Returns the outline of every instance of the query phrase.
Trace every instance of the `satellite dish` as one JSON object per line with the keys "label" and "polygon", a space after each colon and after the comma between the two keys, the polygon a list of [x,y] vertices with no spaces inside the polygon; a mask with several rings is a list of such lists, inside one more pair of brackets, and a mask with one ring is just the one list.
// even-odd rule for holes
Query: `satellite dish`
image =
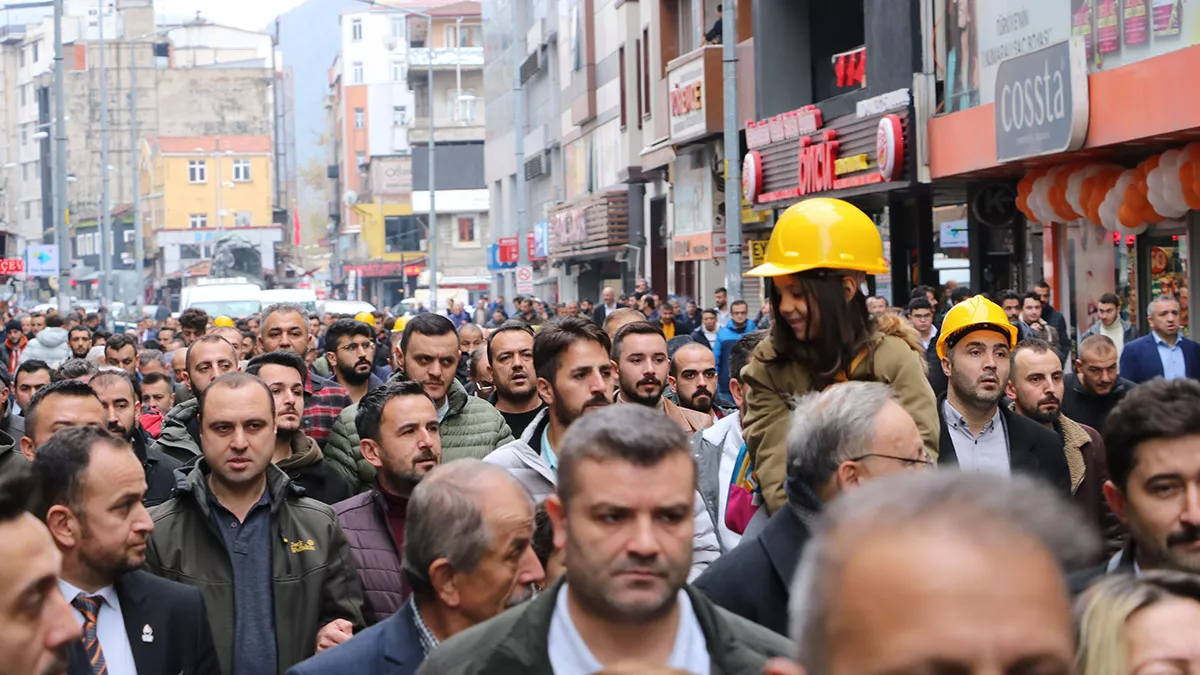
{"label": "satellite dish", "polygon": [[359,200],[359,196],[358,193],[352,190],[346,190],[343,195],[343,203],[347,206],[351,206],[357,204]]}

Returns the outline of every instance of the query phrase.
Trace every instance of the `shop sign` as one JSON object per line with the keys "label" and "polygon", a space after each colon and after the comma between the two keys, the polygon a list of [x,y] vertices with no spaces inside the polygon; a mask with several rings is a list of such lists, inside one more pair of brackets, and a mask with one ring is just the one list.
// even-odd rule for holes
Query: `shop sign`
{"label": "shop sign", "polygon": [[764,263],[769,242],[769,240],[749,240],[748,244],[751,260],[751,266],[755,267]]}
{"label": "shop sign", "polygon": [[676,144],[720,132],[722,104],[721,98],[720,49],[715,47],[701,49],[668,65],[667,79],[668,91],[669,135],[671,142]]}
{"label": "shop sign", "polygon": [[714,257],[713,244],[713,232],[702,233],[680,236],[676,236],[673,241],[673,259],[677,262],[705,260],[709,260]]}
{"label": "shop sign", "polygon": [[382,277],[401,276],[406,273],[406,267],[404,263],[396,262],[378,262],[359,265],[347,265],[345,269],[347,273],[351,272],[355,272],[361,277]]}
{"label": "shop sign", "polygon": [[1002,162],[1075,150],[1081,148],[1086,136],[1089,113],[1087,67],[1083,37],[1074,37],[1067,41],[1004,61],[1000,65],[996,73],[994,109],[997,161]]}
{"label": "shop sign", "polygon": [[858,118],[874,117],[894,110],[906,108],[911,104],[910,89],[900,89],[861,101],[856,104],[856,114]]}
{"label": "shop sign", "polygon": [[743,200],[753,203],[762,189],[762,158],[760,152],[752,150],[743,159],[742,176]]}
{"label": "shop sign", "polygon": [[[517,244],[517,236],[511,237],[503,237],[498,240],[499,248],[499,263],[503,265],[515,265],[519,260],[519,252]],[[527,234],[527,254],[530,260],[536,259],[536,239],[534,231]]]}
{"label": "shop sign", "polygon": [[807,106],[801,109],[780,114],[759,122],[747,121],[746,130],[747,146],[752,149],[764,147],[780,141],[793,139],[816,132],[823,124],[821,111],[814,106]]}
{"label": "shop sign", "polygon": [[547,258],[549,253],[549,223],[544,220],[533,225],[533,229],[534,243],[533,250],[530,256],[531,260],[539,260]]}
{"label": "shop sign", "polygon": [[586,208],[581,206],[562,210],[550,216],[550,228],[551,234],[556,244],[560,245],[583,242],[587,239]]}
{"label": "shop sign", "polygon": [[884,181],[892,181],[898,173],[898,169],[902,166],[904,146],[903,137],[903,128],[899,117],[893,114],[883,115],[880,121],[877,133],[877,161],[880,175]]}
{"label": "shop sign", "polygon": [[11,275],[24,273],[25,269],[25,260],[17,258],[5,258],[0,260],[0,275]]}

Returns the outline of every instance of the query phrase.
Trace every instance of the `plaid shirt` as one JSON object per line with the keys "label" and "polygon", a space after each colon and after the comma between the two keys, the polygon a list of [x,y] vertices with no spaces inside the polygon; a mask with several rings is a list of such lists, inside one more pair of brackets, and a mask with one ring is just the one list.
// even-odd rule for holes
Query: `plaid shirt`
{"label": "plaid shirt", "polygon": [[303,433],[323,447],[330,436],[334,422],[343,409],[350,406],[352,402],[345,388],[333,381],[328,380],[310,372],[306,388],[304,415],[302,426]]}

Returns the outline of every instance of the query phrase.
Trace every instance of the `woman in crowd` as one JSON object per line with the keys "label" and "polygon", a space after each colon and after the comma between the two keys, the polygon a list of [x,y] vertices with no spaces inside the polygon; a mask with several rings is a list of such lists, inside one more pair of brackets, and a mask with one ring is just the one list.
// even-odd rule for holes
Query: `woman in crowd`
{"label": "woman in crowd", "polygon": [[1111,575],[1096,584],[1081,596],[1076,606],[1079,640],[1075,672],[1079,675],[1114,675],[1187,674],[1200,672],[1200,578],[1193,575],[1170,571],[1150,571],[1137,576],[1126,574]]}
{"label": "woman in crowd", "polygon": [[729,373],[748,386],[744,427],[747,446],[766,505],[772,514],[786,503],[786,440],[791,401],[804,394],[847,380],[881,381],[892,386],[899,401],[916,421],[930,455],[936,457],[939,429],[935,397],[927,381],[924,357],[915,329],[893,316],[872,317],[867,310],[864,289],[867,275],[888,273],[879,232],[872,220],[855,206],[837,199],[815,198],[793,205],[781,216],[772,233],[764,263],[746,274],[767,278],[772,320],[771,333],[756,349],[754,358],[739,374]]}

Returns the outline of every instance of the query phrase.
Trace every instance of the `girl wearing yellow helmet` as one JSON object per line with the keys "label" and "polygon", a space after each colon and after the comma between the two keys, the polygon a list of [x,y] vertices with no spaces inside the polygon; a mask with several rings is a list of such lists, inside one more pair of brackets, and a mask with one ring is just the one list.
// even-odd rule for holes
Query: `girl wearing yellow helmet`
{"label": "girl wearing yellow helmet", "polygon": [[773,513],[786,503],[786,440],[792,399],[846,380],[872,380],[891,384],[898,400],[916,421],[929,455],[936,457],[939,429],[935,396],[926,378],[926,364],[916,331],[891,313],[872,318],[861,288],[868,274],[888,273],[880,236],[874,222],[857,207],[838,199],[816,198],[791,206],[779,219],[771,235],[764,263],[746,274],[767,278],[773,324],[770,334],[756,347],[755,356],[736,377],[747,387],[743,428],[747,446],[767,507]]}

